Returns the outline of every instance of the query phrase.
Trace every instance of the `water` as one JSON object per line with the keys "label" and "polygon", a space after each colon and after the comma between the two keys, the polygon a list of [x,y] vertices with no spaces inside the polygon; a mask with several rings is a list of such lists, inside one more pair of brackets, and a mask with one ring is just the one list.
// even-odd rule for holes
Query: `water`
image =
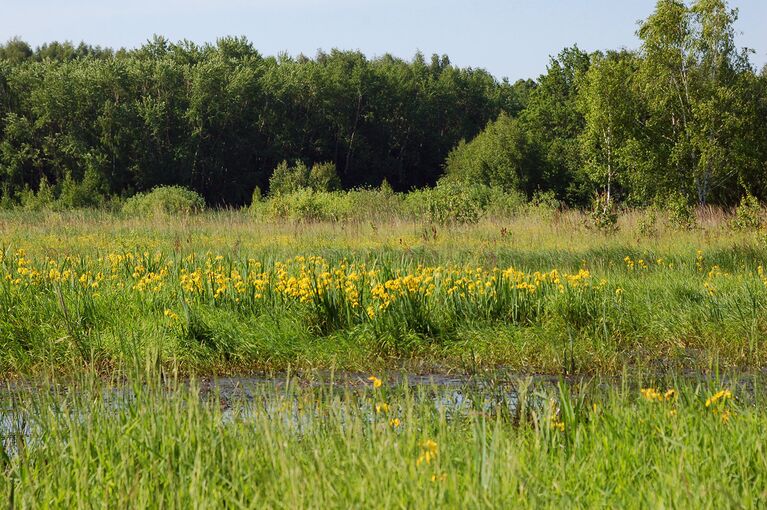
{"label": "water", "polygon": [[[493,373],[481,377],[452,374],[435,374],[427,375],[396,373],[381,375],[384,385],[376,395],[392,390],[400,397],[407,394],[418,403],[430,406],[449,420],[470,415],[504,413],[513,416],[519,411],[521,387],[524,388],[526,406],[543,407],[546,402],[559,397],[558,385],[562,383],[573,394],[606,392],[617,387],[638,393],[639,387],[650,386],[668,388],[680,383],[731,389],[744,404],[765,393],[766,371],[725,376],[719,379],[709,375],[691,374],[672,379],[656,377],[655,382],[635,380],[628,385],[619,378],[584,379]],[[179,382],[159,387],[163,398],[173,398],[189,387],[194,388],[203,402],[220,407],[223,424],[236,420],[245,421],[263,412],[272,420],[283,420],[285,425],[300,434],[324,417],[330,408],[342,425],[354,415],[371,421],[381,418],[372,404],[385,397],[370,399],[373,394],[368,374],[346,372],[340,373],[316,371],[298,376],[294,375],[226,377]],[[27,380],[8,385],[0,391],[0,458],[16,455],[22,445],[29,445],[42,440],[35,413],[55,411],[65,413],[76,422],[87,418],[87,405],[58,406],[78,396],[92,395],[92,386],[85,390],[60,385],[34,384]],[[147,387],[127,385],[104,385],[99,388],[101,402],[116,413],[135,402],[139,392],[146,391]],[[34,394],[47,391],[52,398],[43,400],[39,410],[34,403]],[[397,416],[400,411],[393,403],[387,417]]]}

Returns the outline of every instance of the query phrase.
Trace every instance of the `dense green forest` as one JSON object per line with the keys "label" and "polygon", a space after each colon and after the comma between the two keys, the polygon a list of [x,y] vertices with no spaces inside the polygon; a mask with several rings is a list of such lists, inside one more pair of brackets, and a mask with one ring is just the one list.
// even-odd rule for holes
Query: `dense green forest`
{"label": "dense green forest", "polygon": [[566,204],[582,207],[597,198],[607,203],[649,204],[673,197],[693,203],[732,204],[745,194],[767,199],[767,69],[758,71],[749,63],[749,50],[736,47],[734,25],[738,13],[723,0],[661,0],[639,28],[640,48],[588,53],[574,46],[551,58],[546,72],[536,80],[500,81],[482,69],[455,67],[446,56],[415,56],[410,62],[388,55],[371,60],[359,52],[334,50],[314,57],[262,56],[245,38],[222,38],[214,44],[172,43],[159,36],[137,49],[117,50],[55,42],[34,48],[16,37],[0,47],[0,182],[3,205],[12,206],[32,192],[66,196],[72,206],[96,205],[111,196],[126,196],[161,185],[181,185],[200,192],[211,205],[248,204],[256,187],[267,192],[273,172],[285,172],[287,165],[327,170],[325,182],[346,188],[377,186],[386,180],[397,192],[433,185],[441,179],[483,184],[528,195],[549,191]]}

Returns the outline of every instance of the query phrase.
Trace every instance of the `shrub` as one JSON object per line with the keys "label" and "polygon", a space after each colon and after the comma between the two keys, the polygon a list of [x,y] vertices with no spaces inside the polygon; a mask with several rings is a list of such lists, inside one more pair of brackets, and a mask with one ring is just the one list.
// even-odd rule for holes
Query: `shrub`
{"label": "shrub", "polygon": [[600,193],[594,197],[591,210],[589,215],[591,226],[600,231],[607,233],[613,233],[618,230],[618,226],[617,222],[618,218],[617,210],[614,201],[609,200],[606,193]]}
{"label": "shrub", "polygon": [[489,201],[486,207],[486,214],[498,217],[508,217],[518,213],[524,208],[527,202],[526,197],[520,191],[505,191],[496,187],[490,188]]}
{"label": "shrub", "polygon": [[685,230],[691,230],[695,227],[697,223],[694,209],[687,197],[680,193],[676,192],[669,196],[666,202],[666,206],[668,210],[669,218],[669,222],[672,227]]}
{"label": "shrub", "polygon": [[104,204],[108,191],[107,186],[102,175],[98,173],[95,169],[88,168],[85,173],[81,182],[77,182],[69,171],[61,183],[59,196],[57,200],[57,207],[62,208],[97,207]]}
{"label": "shrub", "polygon": [[533,193],[532,198],[528,204],[528,211],[533,214],[546,218],[552,217],[557,210],[561,207],[561,204],[556,197],[556,193],[553,191],[544,191],[538,190]]}
{"label": "shrub", "polygon": [[43,175],[40,179],[37,192],[26,185],[16,194],[16,198],[23,209],[30,210],[39,210],[49,208],[53,205],[55,200],[54,187],[50,185],[47,177]]}
{"label": "shrub", "polygon": [[0,209],[12,209],[14,205],[14,202],[12,194],[10,190],[10,185],[7,183],[3,183],[2,187],[2,191],[0,193]]}
{"label": "shrub", "polygon": [[260,187],[256,186],[253,191],[251,195],[251,204],[258,203],[260,203],[263,199],[263,195]]}
{"label": "shrub", "polygon": [[497,216],[508,216],[517,212],[525,206],[525,199],[521,192],[515,191],[508,192],[498,187],[491,187],[479,184],[466,184],[451,180],[441,180],[435,188],[429,188],[413,190],[402,196],[397,198],[397,203],[402,216],[413,219],[427,218],[429,222],[439,224],[448,224],[475,223],[484,216],[491,214]]}
{"label": "shrub", "polygon": [[315,163],[312,167],[309,173],[308,182],[310,188],[316,191],[334,191],[340,189],[341,183],[337,173],[335,164],[331,162],[327,162],[325,163]]}
{"label": "shrub", "polygon": [[641,236],[650,237],[657,235],[657,208],[654,206],[647,208],[644,212],[638,223],[638,232]]}
{"label": "shrub", "polygon": [[761,226],[761,206],[757,198],[749,193],[742,198],[735,212],[735,217],[732,222],[732,227],[737,230],[746,231],[757,231]]}
{"label": "shrub", "polygon": [[390,188],[383,187],[378,189],[362,188],[349,191],[345,193],[351,219],[356,219],[366,221],[380,220],[384,218],[389,218],[403,215],[403,207],[404,199],[403,195],[394,193]]}
{"label": "shrub", "polygon": [[489,123],[483,131],[468,143],[463,141],[449,153],[445,165],[447,179],[501,188],[507,191],[522,189],[529,190],[536,174],[536,170],[539,166],[536,158],[536,154],[529,142],[527,134],[516,119],[503,113],[494,121]]}
{"label": "shrub", "polygon": [[351,212],[347,194],[342,192],[318,192],[308,188],[302,188],[290,193],[283,193],[273,196],[267,201],[265,210],[269,217],[281,219],[289,219],[297,221],[310,221],[337,220],[347,217]]}
{"label": "shrub", "polygon": [[337,174],[335,164],[331,162],[314,164],[310,170],[302,161],[298,160],[291,166],[285,161],[281,162],[275,170],[269,180],[270,196],[293,193],[305,188],[315,191],[333,191],[340,188],[340,180]]}
{"label": "shrub", "polygon": [[190,214],[202,211],[205,207],[205,202],[201,195],[192,190],[179,186],[160,186],[147,193],[139,193],[126,200],[123,206],[123,212],[136,215],[153,214]]}
{"label": "shrub", "polygon": [[430,222],[440,224],[461,223],[476,223],[482,216],[490,200],[490,188],[479,185],[467,185],[456,182],[441,181],[436,187],[428,191],[425,196],[428,214]]}
{"label": "shrub", "polygon": [[295,192],[302,188],[308,187],[308,177],[309,172],[305,164],[300,161],[296,161],[293,166],[289,166],[287,161],[282,161],[275,169],[269,181],[269,194],[273,196]]}

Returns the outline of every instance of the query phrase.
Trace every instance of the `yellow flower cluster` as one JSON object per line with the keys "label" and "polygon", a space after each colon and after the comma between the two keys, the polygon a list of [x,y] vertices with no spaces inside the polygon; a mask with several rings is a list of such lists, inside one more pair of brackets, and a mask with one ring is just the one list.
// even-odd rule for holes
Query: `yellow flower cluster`
{"label": "yellow flower cluster", "polygon": [[649,401],[671,401],[676,400],[677,396],[677,392],[673,389],[669,389],[663,393],[658,390],[654,388],[645,388],[640,390],[641,395],[642,393],[643,398]]}
{"label": "yellow flower cluster", "polygon": [[421,444],[421,452],[416,462],[416,465],[419,466],[422,464],[430,464],[437,457],[438,453],[438,445],[433,439],[428,439]]}
{"label": "yellow flower cluster", "polygon": [[706,408],[710,407],[718,402],[724,402],[731,398],[732,394],[730,390],[721,390],[708,398],[705,404]]}
{"label": "yellow flower cluster", "polygon": [[732,398],[732,394],[730,390],[725,389],[719,391],[707,399],[705,405],[706,407],[711,409],[712,414],[718,415],[723,423],[728,423],[732,415],[730,410],[727,405]]}
{"label": "yellow flower cluster", "polygon": [[673,263],[667,263],[664,258],[658,258],[654,260],[642,258],[634,260],[631,256],[626,256],[624,260],[627,270],[631,271],[640,270],[648,270],[652,268],[661,269],[673,269]]}
{"label": "yellow flower cluster", "polygon": [[761,265],[757,267],[757,272],[759,277],[763,284],[767,287],[767,274],[765,274],[765,271]]}
{"label": "yellow flower cluster", "polygon": [[[102,256],[68,256],[56,259],[46,257],[36,262],[20,249],[0,264],[0,278],[16,289],[38,288],[40,292],[51,292],[58,288],[102,295],[134,293],[151,300],[163,300],[162,307],[180,296],[189,302],[226,303],[257,305],[262,302],[313,305],[322,313],[338,309],[356,320],[375,320],[400,303],[402,310],[447,303],[459,308],[467,305],[485,307],[497,299],[533,302],[551,294],[603,289],[607,281],[595,282],[589,270],[584,268],[572,274],[556,270],[527,273],[514,268],[489,268],[453,265],[418,266],[393,270],[376,263],[370,268],[361,262],[342,261],[331,263],[319,256],[295,257],[287,260],[265,263],[250,259],[236,259],[214,254],[175,256],[139,250],[109,253]],[[618,298],[623,291],[615,291]]]}

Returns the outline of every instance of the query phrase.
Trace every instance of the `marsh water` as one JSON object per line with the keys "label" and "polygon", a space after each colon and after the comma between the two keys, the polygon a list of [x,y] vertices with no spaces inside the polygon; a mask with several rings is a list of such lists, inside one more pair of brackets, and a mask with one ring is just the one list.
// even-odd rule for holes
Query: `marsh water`
{"label": "marsh water", "polygon": [[616,389],[638,393],[639,388],[649,386],[668,388],[678,384],[730,387],[742,402],[756,401],[758,396],[767,395],[767,369],[756,372],[740,373],[726,375],[689,373],[682,376],[622,377],[600,378],[530,375],[495,372],[481,375],[389,373],[380,375],[381,386],[374,389],[370,374],[343,372],[311,372],[299,374],[254,375],[178,380],[145,385],[110,383],[83,385],[52,384],[21,381],[6,384],[0,391],[0,455],[14,455],[20,442],[31,443],[36,442],[35,412],[75,413],[84,420],[88,412],[87,405],[63,405],[85,395],[97,396],[116,412],[134,403],[147,388],[151,387],[154,396],[171,399],[191,391],[205,404],[219,407],[223,424],[235,419],[244,420],[258,413],[289,422],[299,433],[321,416],[320,411],[306,410],[306,402],[329,404],[341,418],[348,413],[368,413],[371,420],[375,418],[376,411],[371,402],[386,400],[385,392],[395,392],[400,396],[407,395],[421,405],[429,406],[449,419],[474,413],[488,414],[502,412],[512,416],[519,410],[521,393],[527,406],[542,406],[547,401],[562,398],[563,394],[597,396]]}

